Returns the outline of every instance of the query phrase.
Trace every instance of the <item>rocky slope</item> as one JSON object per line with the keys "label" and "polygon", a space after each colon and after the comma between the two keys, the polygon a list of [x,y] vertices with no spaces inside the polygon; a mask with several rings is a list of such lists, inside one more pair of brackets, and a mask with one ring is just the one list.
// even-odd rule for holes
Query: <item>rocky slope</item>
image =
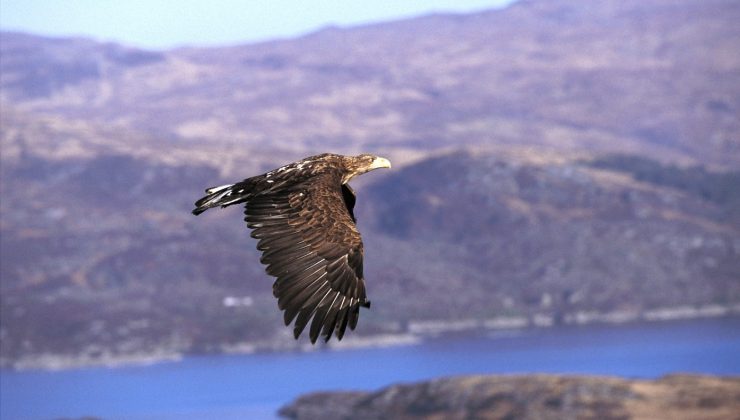
{"label": "rocky slope", "polygon": [[[370,278],[379,279],[369,285],[379,302],[397,300],[399,296],[414,296],[419,300],[390,308],[397,319],[455,319],[542,315],[554,322],[572,322],[575,316],[594,312],[635,313],[652,308],[713,303],[731,304],[740,301],[738,249],[740,200],[719,204],[692,192],[634,179],[627,166],[600,168],[586,161],[555,156],[525,156],[458,153],[432,158],[400,170],[367,187],[369,224],[382,238],[369,237],[368,257]],[[704,186],[730,183],[737,199],[740,173],[732,173],[722,181],[706,178]],[[669,172],[670,168],[647,160],[654,174]]]}
{"label": "rocky slope", "polygon": [[533,376],[475,376],[446,378],[412,384],[395,385],[373,392],[323,392],[303,396],[280,410],[280,415],[293,419],[513,419],[725,419],[735,418],[740,410],[740,379],[679,375],[673,375],[654,380],[634,380],[603,377],[554,376],[537,375]]}
{"label": "rocky slope", "polygon": [[295,159],[320,148],[340,151],[377,150],[412,153],[421,148],[426,150],[461,146],[528,145],[561,150],[617,151],[731,166],[740,164],[739,88],[736,80],[740,65],[736,47],[740,6],[733,0],[645,1],[542,0],[517,2],[507,9],[464,15],[437,15],[354,28],[330,28],[296,39],[220,48],[196,48],[154,52],[80,39],[46,39],[12,32],[2,34],[2,107],[149,134],[163,140],[190,140],[204,147],[215,144],[230,151],[236,163],[260,149],[278,149]]}
{"label": "rocky slope", "polygon": [[[731,314],[739,312],[740,230],[732,215],[740,209],[734,200],[704,198],[701,193],[636,178],[623,166],[605,168],[597,162],[557,155],[551,158],[460,152],[430,158],[361,184],[356,212],[366,245],[366,276],[374,307],[364,314],[357,335],[436,334],[450,329],[542,326],[591,322],[617,322]],[[84,363],[124,356],[156,354],[166,358],[181,353],[278,348],[297,345],[287,336],[256,252],[236,208],[195,218],[188,212],[201,180],[218,175],[208,166],[174,166],[115,155],[57,164],[31,157],[18,165],[3,165],[2,286],[1,301],[3,362],[25,366],[57,354]],[[738,179],[740,174],[705,172],[707,188]],[[653,161],[646,161],[655,173],[677,171]],[[23,189],[14,188],[5,179],[23,183]]]}

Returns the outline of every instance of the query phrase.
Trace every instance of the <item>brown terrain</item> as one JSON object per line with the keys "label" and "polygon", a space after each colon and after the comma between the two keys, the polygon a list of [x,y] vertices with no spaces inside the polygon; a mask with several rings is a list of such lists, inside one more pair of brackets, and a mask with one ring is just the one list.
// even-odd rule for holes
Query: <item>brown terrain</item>
{"label": "brown terrain", "polygon": [[538,0],[518,2],[506,9],[463,15],[438,15],[352,28],[327,28],[297,39],[224,47],[148,51],[85,39],[55,39],[4,31],[0,36],[0,215],[0,365],[58,367],[195,353],[295,348],[281,317],[239,210],[230,209],[193,218],[189,210],[204,188],[250,176],[311,154],[372,152],[392,159],[395,170],[361,178],[356,212],[365,240],[367,282],[373,309],[364,312],[357,331],[344,339],[433,334],[452,329],[615,322],[729,315],[740,311],[740,104],[739,3],[731,0],[641,1]]}
{"label": "brown terrain", "polygon": [[451,420],[464,419],[599,419],[692,420],[696,419],[715,420],[736,419],[740,413],[740,378],[726,378],[680,375],[673,375],[654,380],[644,380],[597,377],[533,375],[529,376],[475,376],[447,378],[412,384],[393,385],[374,392],[321,392],[300,397],[280,410],[281,416],[293,419],[325,419],[329,420],[350,419],[364,420],[377,419],[447,419]]}

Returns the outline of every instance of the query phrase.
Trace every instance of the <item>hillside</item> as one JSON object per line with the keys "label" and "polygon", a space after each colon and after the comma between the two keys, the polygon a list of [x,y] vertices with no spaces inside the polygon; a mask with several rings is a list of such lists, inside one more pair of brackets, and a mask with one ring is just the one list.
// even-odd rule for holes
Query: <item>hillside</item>
{"label": "hillside", "polygon": [[48,39],[13,33],[2,33],[2,106],[153,135],[160,140],[193,140],[187,148],[217,144],[230,150],[236,161],[262,148],[288,151],[289,161],[322,148],[348,153],[366,149],[400,152],[467,146],[529,145],[557,150],[631,152],[666,159],[730,166],[740,164],[740,131],[737,75],[740,65],[736,44],[740,6],[734,1],[607,0],[596,3],[587,0],[519,1],[507,9],[466,15],[440,15],[354,28],[330,28],[296,39],[220,48],[196,48],[154,52],[80,39]]}
{"label": "hillside", "polygon": [[[419,299],[396,308],[398,318],[460,319],[542,314],[562,323],[580,313],[601,312],[627,313],[658,307],[717,303],[730,304],[740,301],[740,288],[736,280],[740,267],[737,257],[738,223],[727,215],[740,211],[738,204],[721,206],[681,190],[639,181],[617,169],[605,170],[578,160],[567,160],[559,156],[549,161],[534,162],[514,156],[458,153],[429,159],[405,168],[367,187],[372,229],[386,236],[369,244],[368,259],[386,250],[379,264],[368,264],[371,275],[384,283],[373,289],[387,298],[412,295]],[[389,243],[400,243],[399,248],[389,247]],[[652,161],[656,171],[663,167]]]}
{"label": "hillside", "polygon": [[375,392],[324,392],[303,396],[280,410],[282,416],[293,419],[382,419],[386,418],[405,419],[509,419],[560,419],[567,418],[590,419],[725,419],[734,417],[740,409],[740,380],[736,378],[719,378],[683,375],[673,375],[654,380],[633,380],[602,377],[553,376],[477,376],[446,378],[412,384],[393,385]]}
{"label": "hillside", "polygon": [[[725,206],[675,188],[638,181],[622,171],[595,167],[593,162],[574,159],[536,162],[520,157],[459,152],[431,158],[363,184],[356,213],[366,242],[366,275],[374,309],[364,313],[359,335],[424,334],[459,328],[542,325],[663,319],[678,307],[678,316],[717,316],[738,311],[740,261],[737,257],[740,229],[727,215],[738,210],[737,206]],[[270,281],[263,273],[238,209],[229,209],[195,219],[188,212],[201,179],[217,176],[214,168],[157,164],[117,155],[62,164],[30,159],[18,166],[4,165],[4,178],[24,182],[21,190],[3,182],[2,291],[3,362],[31,363],[36,356],[61,355],[101,361],[134,353],[170,354],[294,347],[271,295]],[[11,203],[29,203],[21,213]],[[33,200],[43,195],[44,204]]]}
{"label": "hillside", "polygon": [[740,312],[740,118],[739,56],[734,53],[740,7],[733,1],[540,1],[521,1],[504,10],[464,15],[439,15],[353,28],[328,28],[298,39],[219,48],[146,51],[83,39],[52,39],[12,32],[0,35],[0,280],[0,363],[4,366],[61,366],[208,352],[291,349],[306,345],[289,338],[239,209],[210,212],[196,219],[188,212],[204,188],[250,176],[312,153],[369,151],[391,158],[395,170],[358,179],[357,220],[365,241],[367,286],[373,305],[348,341],[384,336],[422,337],[453,329],[499,328],[727,315]]}

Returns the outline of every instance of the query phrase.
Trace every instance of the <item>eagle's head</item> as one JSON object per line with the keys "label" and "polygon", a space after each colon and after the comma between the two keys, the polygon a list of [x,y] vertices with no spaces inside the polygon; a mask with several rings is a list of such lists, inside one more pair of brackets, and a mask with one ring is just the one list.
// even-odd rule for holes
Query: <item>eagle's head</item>
{"label": "eagle's head", "polygon": [[344,177],[343,175],[342,183],[345,184],[350,181],[354,177],[379,168],[391,168],[391,164],[389,160],[385,158],[376,156],[369,154],[361,154],[356,156],[348,156],[344,158],[344,162],[346,170]]}

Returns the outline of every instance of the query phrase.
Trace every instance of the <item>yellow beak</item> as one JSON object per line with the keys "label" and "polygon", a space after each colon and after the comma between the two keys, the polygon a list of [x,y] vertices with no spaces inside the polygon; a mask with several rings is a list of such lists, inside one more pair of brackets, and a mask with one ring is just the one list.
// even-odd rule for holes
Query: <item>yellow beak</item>
{"label": "yellow beak", "polygon": [[376,157],[371,164],[370,169],[387,168],[391,168],[391,163],[388,159],[380,157]]}

